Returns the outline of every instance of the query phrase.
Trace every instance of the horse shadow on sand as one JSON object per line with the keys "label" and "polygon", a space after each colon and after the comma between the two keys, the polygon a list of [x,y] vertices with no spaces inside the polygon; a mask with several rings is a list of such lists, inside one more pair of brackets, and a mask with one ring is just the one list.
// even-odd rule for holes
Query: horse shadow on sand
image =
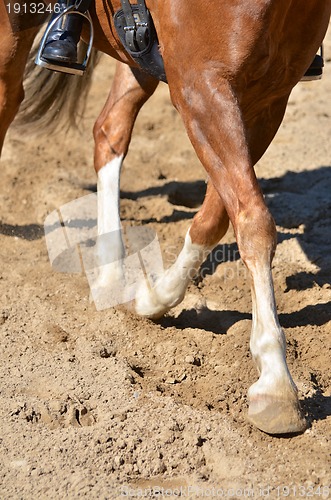
{"label": "horse shadow on sand", "polygon": [[311,372],[311,381],[313,388],[314,392],[312,396],[306,397],[301,403],[302,409],[306,415],[307,421],[310,426],[313,422],[327,419],[331,414],[331,396],[325,396],[315,375]]}

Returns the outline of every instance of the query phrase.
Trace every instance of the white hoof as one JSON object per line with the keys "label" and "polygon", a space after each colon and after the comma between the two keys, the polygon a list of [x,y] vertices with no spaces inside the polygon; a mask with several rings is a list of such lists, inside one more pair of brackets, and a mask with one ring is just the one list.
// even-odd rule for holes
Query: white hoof
{"label": "white hoof", "polygon": [[148,287],[146,282],[143,282],[138,288],[135,299],[135,310],[138,315],[147,317],[151,319],[157,319],[163,316],[169,309],[166,305],[161,303],[155,289]]}
{"label": "white hoof", "polygon": [[248,412],[248,420],[259,429],[269,434],[290,434],[303,432],[307,427],[307,423],[302,413],[297,395],[297,390],[293,382],[284,380],[279,384],[278,391],[271,392],[267,384],[263,384],[261,379],[251,386],[248,392],[249,409]]}
{"label": "white hoof", "polygon": [[248,421],[264,432],[272,435],[281,434],[290,434],[301,433],[305,431],[307,427],[307,423],[302,413],[298,400],[282,400],[272,398],[266,395],[265,397],[249,402]]}
{"label": "white hoof", "polygon": [[137,289],[135,300],[135,309],[137,314],[152,319],[157,319],[163,316],[167,311],[181,302],[184,298],[184,294],[180,296],[174,296],[173,292],[167,295],[164,289],[162,294],[162,290],[161,281],[157,282],[153,288],[144,281]]}
{"label": "white hoof", "polygon": [[107,272],[101,272],[96,278],[92,275],[86,274],[89,280],[90,290],[90,302],[94,302],[96,309],[101,310],[116,306],[127,301],[125,294],[125,279],[121,268],[113,265],[111,269],[107,269]]}

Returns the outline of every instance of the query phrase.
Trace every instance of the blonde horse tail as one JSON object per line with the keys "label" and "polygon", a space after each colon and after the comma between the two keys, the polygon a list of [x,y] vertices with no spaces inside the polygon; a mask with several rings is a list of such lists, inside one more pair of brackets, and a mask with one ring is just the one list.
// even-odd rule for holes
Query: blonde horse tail
{"label": "blonde horse tail", "polygon": [[24,90],[25,96],[14,124],[19,127],[29,125],[29,131],[35,132],[44,131],[50,132],[62,128],[68,129],[70,126],[78,127],[80,119],[83,117],[87,100],[87,96],[91,86],[93,72],[99,60],[99,53],[94,49],[92,49],[90,59],[86,70],[84,76],[75,76],[47,70],[36,65],[34,61],[38,50],[38,43],[36,43],[30,52],[29,59],[26,66],[24,80]]}

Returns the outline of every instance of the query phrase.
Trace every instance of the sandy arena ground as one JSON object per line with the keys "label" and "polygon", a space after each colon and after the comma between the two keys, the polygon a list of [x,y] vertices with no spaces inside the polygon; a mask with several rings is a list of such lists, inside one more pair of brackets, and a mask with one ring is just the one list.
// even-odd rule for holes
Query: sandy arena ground
{"label": "sandy arena ground", "polygon": [[[310,427],[302,436],[276,439],[253,428],[246,422],[246,393],[258,376],[249,352],[251,301],[248,275],[239,258],[232,231],[225,238],[213,260],[208,262],[203,280],[190,285],[186,299],[158,323],[137,317],[121,308],[98,311],[89,301],[89,289],[85,274],[58,273],[50,267],[43,229],[46,215],[66,203],[90,193],[94,187],[92,126],[108,94],[115,64],[105,56],[97,68],[85,118],[78,133],[33,137],[10,128],[2,157],[0,307],[1,362],[0,369],[0,499],[109,499],[142,495],[165,498],[198,498],[209,496],[291,498],[306,496],[326,498],[331,495],[331,388],[330,362],[331,304],[331,130],[330,107],[331,83],[331,35],[325,44],[326,64],[323,80],[296,86],[283,124],[273,144],[256,169],[278,229],[279,244],[274,263],[275,288],[280,319],[288,341],[288,360]],[[147,225],[157,231],[167,266],[182,244],[184,236],[203,195],[205,175],[187,138],[180,118],[170,103],[167,86],[162,84],[139,116],[122,179],[121,212],[124,226]]]}

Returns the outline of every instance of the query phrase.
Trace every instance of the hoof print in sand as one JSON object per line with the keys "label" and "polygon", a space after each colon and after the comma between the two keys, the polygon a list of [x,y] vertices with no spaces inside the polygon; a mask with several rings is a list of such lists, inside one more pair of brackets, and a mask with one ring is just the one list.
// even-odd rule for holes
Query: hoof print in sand
{"label": "hoof print in sand", "polygon": [[26,403],[11,415],[17,415],[23,417],[28,423],[41,423],[46,425],[53,429],[57,428],[76,427],[83,427],[95,425],[96,419],[92,411],[82,404],[70,399],[64,402],[58,401],[37,403],[36,405],[30,405]]}

